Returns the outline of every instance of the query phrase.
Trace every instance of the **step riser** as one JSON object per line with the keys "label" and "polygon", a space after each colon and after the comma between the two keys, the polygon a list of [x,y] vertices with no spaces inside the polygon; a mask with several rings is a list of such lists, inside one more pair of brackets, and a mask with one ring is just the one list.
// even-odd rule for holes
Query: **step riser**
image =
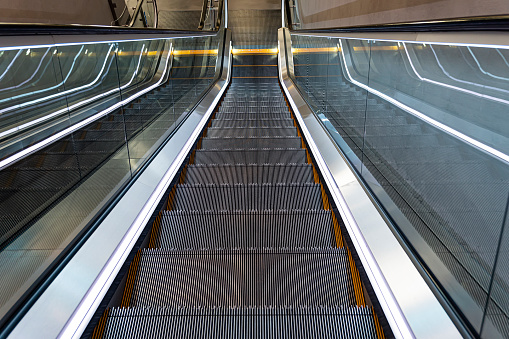
{"label": "step riser", "polygon": [[302,144],[302,141],[300,137],[283,137],[279,138],[275,137],[259,138],[212,138],[206,137],[202,139],[201,146],[203,150],[212,149],[252,149],[275,148],[273,147],[282,148],[300,148]]}
{"label": "step riser", "polygon": [[245,211],[223,212],[208,212],[198,213],[178,211],[163,211],[156,247],[169,249],[240,248],[330,248],[335,245],[331,215],[329,211],[317,210],[319,211],[267,211],[263,212]]}
{"label": "step riser", "polygon": [[284,150],[286,149],[276,150],[271,149],[267,150],[257,150],[235,151],[213,151],[197,150],[195,154],[194,163],[197,164],[303,164],[307,163],[306,158],[306,153],[304,149]]}
{"label": "step riser", "polygon": [[134,338],[224,338],[230,339],[245,338],[328,338],[361,339],[377,338],[373,315],[370,308],[292,308],[266,308],[254,309],[246,308],[238,309],[216,308],[117,308],[110,310],[104,332],[103,338],[113,339]]}
{"label": "step riser", "polygon": [[295,127],[285,128],[225,128],[218,128],[212,127],[207,129],[207,137],[213,138],[234,137],[242,137],[246,138],[259,137],[297,137],[297,130]]}
{"label": "step riser", "polygon": [[205,184],[212,183],[219,184],[256,183],[260,184],[267,183],[313,183],[314,181],[312,165],[298,165],[286,166],[278,165],[240,166],[194,166],[192,165],[187,168],[185,176],[185,183],[190,184],[197,184],[201,183]]}
{"label": "step riser", "polygon": [[141,256],[133,289],[130,306],[168,306],[172,307],[215,306],[239,307],[244,306],[286,306],[299,305],[316,306],[355,305],[355,299],[349,264],[346,252],[340,248],[333,250],[296,250],[232,251],[185,251],[181,252],[165,250],[144,250]]}
{"label": "step riser", "polygon": [[316,184],[301,184],[299,185],[255,185],[201,186],[194,186],[178,185],[175,193],[172,208],[176,210],[198,211],[245,210],[290,210],[323,209],[323,203],[320,185]]}

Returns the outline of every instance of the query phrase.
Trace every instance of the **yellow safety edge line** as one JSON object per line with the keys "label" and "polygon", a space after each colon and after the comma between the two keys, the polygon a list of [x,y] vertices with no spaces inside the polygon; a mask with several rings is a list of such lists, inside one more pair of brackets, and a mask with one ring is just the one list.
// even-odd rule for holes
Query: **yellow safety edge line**
{"label": "yellow safety edge line", "polygon": [[351,254],[351,253],[347,246],[346,248],[349,260],[354,288],[355,295],[357,306],[366,306],[365,303],[362,285],[360,278],[359,272],[356,267]]}
{"label": "yellow safety edge line", "polygon": [[274,55],[278,53],[278,49],[277,48],[269,49],[237,49],[233,48],[231,52],[234,55],[258,55],[256,54]]}
{"label": "yellow safety edge line", "polygon": [[162,210],[156,217],[152,226],[151,233],[149,241],[148,248],[156,248],[157,242],[156,244],[158,237],[159,239],[159,234],[161,218]]}
{"label": "yellow safety edge line", "polygon": [[104,331],[106,327],[107,319],[109,311],[109,308],[107,308],[104,312],[95,328],[94,329],[92,336],[92,339],[98,339],[103,337]]}
{"label": "yellow safety edge line", "polygon": [[331,211],[332,217],[333,226],[335,234],[336,243],[336,247],[339,248],[343,248],[344,246],[344,244],[341,229],[339,223],[335,214],[334,211]]}
{"label": "yellow safety edge line", "polygon": [[141,255],[141,250],[139,250],[136,254],[134,258],[129,267],[128,275],[121,304],[121,307],[128,307],[130,303],[131,298],[134,287],[135,279],[138,266]]}
{"label": "yellow safety edge line", "polygon": [[173,51],[173,55],[177,56],[194,55],[206,55],[211,54],[216,55],[218,54],[218,50],[214,50],[208,49],[210,50],[175,50]]}
{"label": "yellow safety edge line", "polygon": [[372,308],[372,312],[374,319],[375,326],[377,337],[379,339],[385,339],[384,333],[382,328],[380,324],[377,316],[373,307]]}

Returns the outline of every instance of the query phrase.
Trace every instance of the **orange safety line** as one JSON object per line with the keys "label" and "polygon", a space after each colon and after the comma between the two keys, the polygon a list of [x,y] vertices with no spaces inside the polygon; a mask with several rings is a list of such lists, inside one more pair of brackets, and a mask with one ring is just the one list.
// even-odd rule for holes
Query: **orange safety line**
{"label": "orange safety line", "polygon": [[232,54],[235,55],[258,55],[262,54],[267,55],[274,55],[278,53],[278,52],[277,48],[269,49],[234,49],[236,48],[232,49]]}
{"label": "orange safety line", "polygon": [[178,56],[182,56],[201,55],[206,55],[210,54],[217,55],[218,51],[219,50],[175,50],[174,52],[173,50],[173,55]]}
{"label": "orange safety line", "polygon": [[372,311],[374,319],[376,333],[378,339],[385,339],[384,333],[382,328],[380,324],[377,316],[373,307],[372,306]]}
{"label": "orange safety line", "polygon": [[332,220],[335,234],[336,243],[336,247],[339,248],[343,248],[344,246],[344,244],[341,229],[338,221],[335,215],[334,211],[331,211],[332,216]]}
{"label": "orange safety line", "polygon": [[330,210],[330,205],[328,199],[328,197],[326,193],[322,184],[320,183],[321,192],[323,205],[325,210]]}
{"label": "orange safety line", "polygon": [[121,304],[121,307],[128,307],[130,303],[135,281],[137,269],[138,267],[141,255],[141,250],[139,250],[136,254],[133,260],[130,265],[127,278],[126,285],[123,296]]}
{"label": "orange safety line", "polygon": [[318,53],[335,52],[339,52],[338,47],[320,47],[318,48],[292,48],[292,52],[293,54],[304,53]]}
{"label": "orange safety line", "polygon": [[163,212],[159,212],[159,213],[154,221],[151,231],[151,233],[149,241],[148,248],[157,248],[156,243],[159,236],[159,232],[161,219],[161,213]]}
{"label": "orange safety line", "polygon": [[185,164],[180,176],[179,180],[179,184],[183,184],[185,180],[185,177],[187,169],[187,164]]}
{"label": "orange safety line", "polygon": [[92,339],[98,339],[103,337],[104,331],[106,327],[107,319],[109,311],[109,308],[107,308],[101,317],[93,332],[92,337]]}
{"label": "orange safety line", "polygon": [[360,278],[359,272],[356,267],[351,254],[350,250],[346,247],[348,255],[351,270],[354,289],[357,306],[366,306],[365,303],[363,292],[362,284]]}
{"label": "orange safety line", "polygon": [[189,161],[189,164],[194,164],[194,161],[196,150],[193,150],[191,153]]}
{"label": "orange safety line", "polygon": [[173,205],[173,200],[175,196],[176,192],[176,185],[174,185],[171,190],[169,194],[167,206],[167,210],[171,210]]}

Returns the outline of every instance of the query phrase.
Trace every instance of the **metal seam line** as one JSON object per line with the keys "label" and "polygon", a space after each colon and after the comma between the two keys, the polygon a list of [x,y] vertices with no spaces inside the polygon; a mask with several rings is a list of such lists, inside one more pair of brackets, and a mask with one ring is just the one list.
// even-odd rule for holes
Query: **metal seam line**
{"label": "metal seam line", "polygon": [[[75,310],[58,336],[60,338],[79,338],[93,314],[131,250],[133,246],[163,195],[166,191],[189,151],[198,137],[227,87],[231,76],[229,67],[228,66],[227,79],[221,89],[189,138],[149,198],[110,258],[97,277],[78,306]],[[229,53],[229,66],[231,63],[231,53]]]}
{"label": "metal seam line", "polygon": [[[168,63],[170,58],[168,54],[164,70],[159,81],[153,85],[145,89],[140,91],[100,112],[82,121],[59,132],[5,159],[0,162],[0,171],[12,163],[38,150],[86,125],[100,118],[140,96],[160,85],[167,71]],[[170,50],[172,45],[170,42]],[[90,100],[96,98],[91,98]]]}
{"label": "metal seam line", "polygon": [[[279,68],[279,75],[281,83],[305,137],[312,152],[323,175],[325,181],[337,206],[357,250],[360,258],[374,288],[377,296],[396,337],[399,338],[413,338],[415,337],[401,309],[381,271],[358,226],[341,192],[328,168],[303,120],[299,110],[288,90],[282,76],[281,65]],[[283,61],[279,60],[280,64]]]}
{"label": "metal seam line", "polygon": [[509,155],[495,149],[462,133],[448,126],[437,121],[414,109],[398,101],[383,93],[357,81],[352,78],[348,69],[341,39],[338,40],[341,48],[340,52],[344,63],[347,76],[347,80],[364,89],[374,94],[411,114],[432,125],[461,140],[505,162],[509,163]]}

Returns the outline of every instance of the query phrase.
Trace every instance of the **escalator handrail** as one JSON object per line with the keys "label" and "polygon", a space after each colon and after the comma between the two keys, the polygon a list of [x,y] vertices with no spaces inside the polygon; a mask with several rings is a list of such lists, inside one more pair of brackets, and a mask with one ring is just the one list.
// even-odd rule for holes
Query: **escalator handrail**
{"label": "escalator handrail", "polygon": [[204,28],[204,24],[207,14],[207,12],[209,0],[203,0],[203,4],[201,13],[200,20],[198,27],[198,30],[202,30]]}
{"label": "escalator handrail", "polygon": [[[142,0],[140,1],[139,1],[135,10],[133,13],[133,16],[128,26],[133,27],[140,14],[143,3],[147,1],[148,0]],[[156,0],[151,0],[153,4],[154,8],[154,27],[150,27],[153,28],[157,28],[158,22],[158,17],[157,4]],[[144,26],[148,28],[147,24],[145,20],[143,20]]]}

